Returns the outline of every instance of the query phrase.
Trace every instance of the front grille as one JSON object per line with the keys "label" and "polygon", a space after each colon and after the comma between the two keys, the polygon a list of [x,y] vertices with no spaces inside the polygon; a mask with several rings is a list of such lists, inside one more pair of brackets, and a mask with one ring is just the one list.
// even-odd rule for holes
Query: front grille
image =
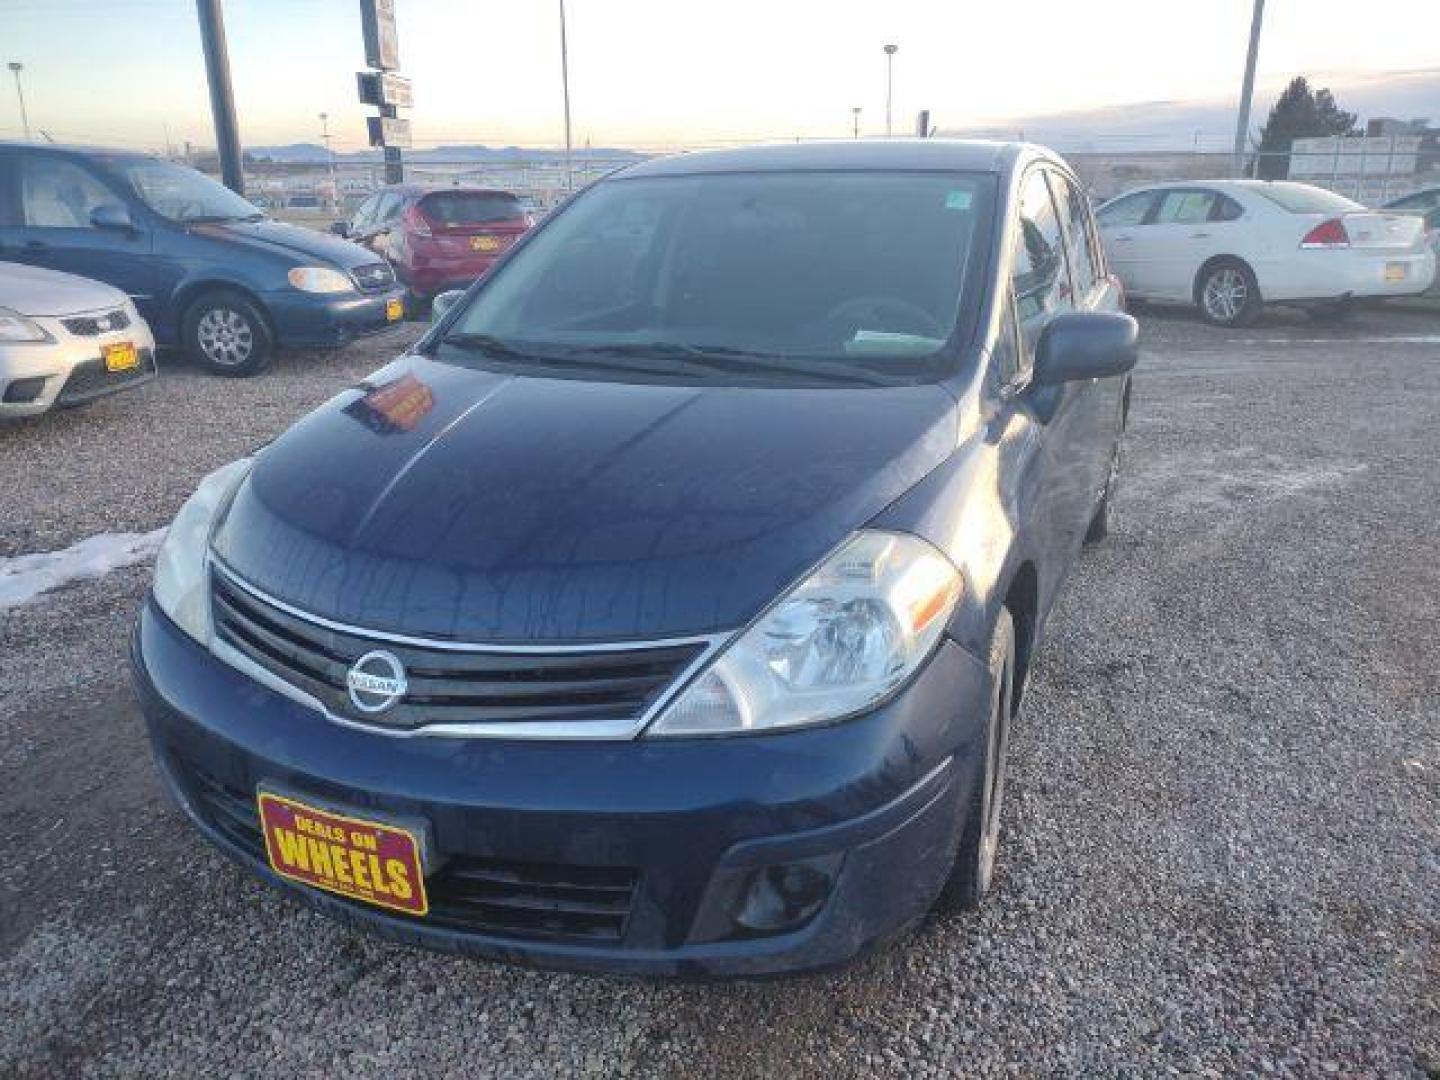
{"label": "front grille", "polygon": [[138,353],[139,362],[135,368],[117,372],[108,371],[102,359],[90,359],[77,364],[71,371],[56,400],[57,404],[63,406],[79,404],[97,396],[121,389],[131,384],[144,381],[154,375],[157,369],[151,349],[141,349]]}
{"label": "front grille", "polygon": [[92,337],[104,333],[124,329],[130,325],[130,318],[124,309],[116,309],[110,312],[94,316],[79,316],[60,320],[63,326],[72,334],[83,337]]}
{"label": "front grille", "polygon": [[[416,921],[451,929],[511,937],[580,939],[592,941],[617,941],[623,938],[639,878],[635,869],[452,856],[425,882],[430,912]],[[229,843],[258,861],[265,862],[264,841],[253,796],[200,770],[182,765],[181,770],[197,813]],[[356,901],[344,901],[354,906],[376,911]]]}
{"label": "front grille", "polygon": [[374,292],[387,289],[393,285],[395,281],[393,270],[388,263],[378,262],[359,266],[352,271],[352,275],[359,289],[364,292]]}
{"label": "front grille", "polygon": [[[522,722],[620,722],[637,720],[701,653],[702,643],[641,646],[600,651],[507,652],[404,645],[323,626],[280,609],[217,572],[212,574],[212,610],[216,632],[222,640],[282,679],[316,697],[334,714],[391,728],[414,728],[432,724],[500,724]],[[346,674],[357,659],[378,648],[391,653],[404,665],[409,688],[399,703],[377,716],[354,708],[346,688]]]}

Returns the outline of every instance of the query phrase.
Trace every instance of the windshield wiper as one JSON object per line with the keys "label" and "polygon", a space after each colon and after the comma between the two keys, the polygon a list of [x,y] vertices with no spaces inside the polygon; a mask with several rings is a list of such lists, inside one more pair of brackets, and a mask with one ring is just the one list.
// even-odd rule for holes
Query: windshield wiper
{"label": "windshield wiper", "polygon": [[220,223],[234,221],[253,222],[265,219],[263,213],[256,213],[247,215],[231,214],[205,214],[189,215],[178,219],[183,224]]}
{"label": "windshield wiper", "polygon": [[727,346],[686,343],[647,342],[643,343],[620,343],[585,349],[587,354],[599,353],[604,355],[674,357],[678,354],[712,371],[740,374],[751,373],[781,373],[811,376],[827,380],[880,386],[896,384],[899,380],[889,374],[870,367],[858,366],[850,362],[835,362],[767,353]]}

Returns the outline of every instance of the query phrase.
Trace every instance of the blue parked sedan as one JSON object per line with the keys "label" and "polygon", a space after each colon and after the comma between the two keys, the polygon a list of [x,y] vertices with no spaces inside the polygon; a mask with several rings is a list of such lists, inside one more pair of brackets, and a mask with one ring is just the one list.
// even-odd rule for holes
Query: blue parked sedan
{"label": "blue parked sedan", "polygon": [[198,362],[217,373],[239,377],[264,370],[275,346],[335,347],[382,328],[403,316],[403,295],[389,266],[366,249],[327,234],[269,220],[246,200],[195,170],[147,155],[110,150],[0,142],[0,258],[99,279],[128,293],[162,344],[180,345]]}
{"label": "blue parked sedan", "polygon": [[1031,145],[880,141],[767,147],[648,161],[606,179],[572,200],[444,312],[417,347],[305,418],[269,446],[207,478],[172,525],[132,642],[134,673],[163,777],[200,832],[238,862],[330,915],[413,944],[551,966],[660,975],[748,976],[842,963],[910,926],[934,906],[979,906],[997,867],[1007,741],[1051,607],[1083,543],[1106,534],[1137,342],[1077,180],[1060,159]]}

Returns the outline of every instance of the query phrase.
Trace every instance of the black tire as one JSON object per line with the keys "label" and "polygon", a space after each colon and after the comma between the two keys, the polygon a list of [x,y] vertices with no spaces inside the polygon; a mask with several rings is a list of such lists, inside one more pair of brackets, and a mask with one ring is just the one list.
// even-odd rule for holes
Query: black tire
{"label": "black tire", "polygon": [[1218,259],[1203,268],[1195,284],[1195,299],[1203,319],[1213,325],[1228,327],[1240,327],[1252,324],[1260,313],[1263,303],[1255,276],[1249,267],[1239,259]]}
{"label": "black tire", "polygon": [[404,297],[404,305],[405,317],[410,320],[422,321],[428,318],[431,310],[433,297],[422,295],[408,288]]}
{"label": "black tire", "polygon": [[1098,504],[1084,536],[1084,544],[1089,545],[1098,544],[1108,536],[1109,528],[1109,519],[1113,494],[1117,488],[1121,462],[1121,443],[1117,433],[1117,440],[1114,447],[1104,487]]}
{"label": "black tire", "polygon": [[988,653],[992,682],[990,713],[985,733],[984,752],[974,764],[975,774],[963,832],[949,877],[935,905],[938,911],[973,911],[980,907],[991,886],[1000,834],[1009,732],[1014,710],[1016,649],[1013,617],[1002,607],[992,630]]}
{"label": "black tire", "polygon": [[182,343],[188,355],[198,364],[213,373],[229,377],[247,377],[260,373],[269,365],[273,349],[273,337],[264,314],[254,302],[243,293],[229,289],[216,289],[202,294],[186,308],[181,325]]}

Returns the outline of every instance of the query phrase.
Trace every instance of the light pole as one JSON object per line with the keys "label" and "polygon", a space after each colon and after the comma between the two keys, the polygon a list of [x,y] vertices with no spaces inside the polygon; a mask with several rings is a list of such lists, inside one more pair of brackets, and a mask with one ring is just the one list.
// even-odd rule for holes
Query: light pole
{"label": "light pole", "polygon": [[568,81],[568,52],[566,31],[565,0],[559,0],[561,61],[562,67],[562,84],[564,108],[566,194],[573,192],[572,139],[570,100]]}
{"label": "light pole", "polygon": [[887,56],[887,85],[886,108],[886,134],[888,138],[893,135],[892,114],[893,90],[893,58],[898,49],[898,45],[892,43],[884,45],[884,51]]}
{"label": "light pole", "polygon": [[858,139],[859,135],[859,131],[860,119],[862,110],[861,107],[852,107],[853,121],[853,138]]}
{"label": "light pole", "polygon": [[30,130],[26,106],[21,79],[21,73],[23,69],[23,63],[11,61],[8,66],[14,77],[25,141],[30,141]]}
{"label": "light pole", "polygon": [[339,206],[339,196],[334,157],[331,147],[331,136],[328,130],[328,113],[323,111],[317,115],[322,125],[322,140],[325,150],[327,162],[327,170],[331,185],[330,199],[333,206]]}
{"label": "light pole", "polygon": [[1254,0],[1252,20],[1245,73],[1243,79],[1232,160],[1232,174],[1239,177],[1243,168],[1243,160],[1248,132],[1259,43],[1263,16],[1264,0]]}

